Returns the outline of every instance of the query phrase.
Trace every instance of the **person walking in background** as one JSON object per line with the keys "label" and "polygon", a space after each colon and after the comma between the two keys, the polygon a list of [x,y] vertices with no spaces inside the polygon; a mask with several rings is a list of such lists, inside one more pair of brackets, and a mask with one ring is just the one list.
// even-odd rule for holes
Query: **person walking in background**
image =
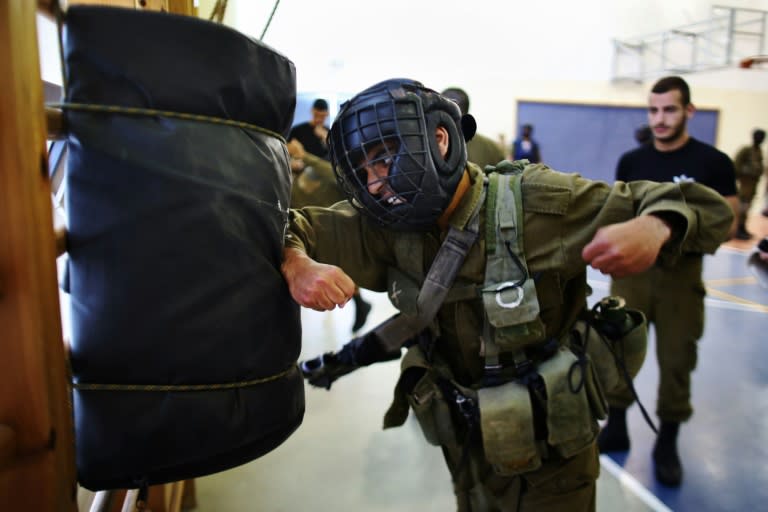
{"label": "person walking in background", "polygon": [[[468,160],[478,165],[481,169],[488,165],[494,165],[505,159],[505,154],[502,146],[501,146],[492,139],[476,132],[473,137],[467,142],[467,148]],[[469,113],[469,109],[470,101],[468,95],[463,89],[456,87],[451,87],[442,91],[442,95],[457,103],[464,118],[461,122],[465,122]],[[474,123],[473,118],[470,122]]]}
{"label": "person walking in background", "polygon": [[[653,450],[656,478],[667,486],[678,486],[682,482],[683,472],[677,449],[679,425],[692,417],[691,394],[691,374],[697,363],[697,341],[703,335],[705,289],[702,279],[703,253],[694,246],[685,251],[674,266],[667,268],[656,266],[641,274],[611,281],[611,293],[625,298],[627,306],[641,310],[646,314],[649,324],[654,323],[659,374],[658,398],[656,412],[662,424]],[[686,122],[695,114],[688,85],[681,77],[671,76],[658,80],[649,93],[648,120],[653,133],[653,143],[641,146],[620,157],[615,178],[626,183],[641,180],[682,183],[694,181],[714,189],[728,201],[736,216],[739,209],[733,164],[728,156],[711,146],[690,137]],[[607,394],[610,408],[608,421],[599,435],[600,452],[627,451],[630,445],[626,424],[626,410],[634,401],[632,391],[626,386],[619,391]],[[735,233],[735,217],[730,234]]]}
{"label": "person walking in background", "polygon": [[533,128],[532,124],[523,124],[521,131],[521,135],[513,141],[511,156],[513,160],[518,160],[525,159],[532,163],[537,163],[541,162],[540,146],[536,140],[532,138]]}
{"label": "person walking in background", "polygon": [[737,182],[740,207],[737,232],[735,237],[741,240],[748,240],[752,238],[752,234],[747,231],[746,224],[748,213],[755,195],[758,183],[764,172],[763,157],[761,145],[765,139],[765,131],[761,129],[755,129],[752,133],[752,144],[740,148],[734,158],[734,163]]}
{"label": "person walking in background", "polygon": [[288,141],[295,139],[299,141],[306,152],[324,159],[328,161],[328,149],[326,141],[328,133],[328,128],[325,124],[329,116],[329,105],[325,99],[316,99],[311,108],[311,118],[309,121],[295,125],[291,130],[288,137]]}

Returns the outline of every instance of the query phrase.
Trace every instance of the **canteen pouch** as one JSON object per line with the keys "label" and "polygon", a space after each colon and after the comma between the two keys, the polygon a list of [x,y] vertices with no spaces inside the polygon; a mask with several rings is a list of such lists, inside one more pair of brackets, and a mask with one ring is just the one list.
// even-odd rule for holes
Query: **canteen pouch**
{"label": "canteen pouch", "polygon": [[630,378],[634,379],[640,371],[646,355],[647,349],[647,323],[645,315],[641,311],[633,309],[626,308],[626,312],[632,319],[635,326],[620,339],[614,343],[614,347],[617,351],[620,361],[622,361]]}
{"label": "canteen pouch", "polygon": [[534,435],[533,411],[528,387],[515,380],[499,386],[482,388],[477,391],[480,413],[481,433],[486,458],[493,466],[498,475],[511,476],[538,469],[541,465],[541,459]]}
{"label": "canteen pouch", "polygon": [[610,393],[623,386],[626,376],[623,369],[618,366],[617,358],[625,368],[630,378],[634,378],[641,368],[647,351],[647,322],[644,314],[638,310],[627,308],[625,310],[632,325],[630,329],[617,339],[613,340],[601,333],[599,326],[592,322],[580,320],[575,324],[574,328],[592,364],[595,377],[599,382],[600,387],[604,393]]}
{"label": "canteen pouch", "polygon": [[561,347],[556,354],[539,365],[538,372],[545,384],[547,397],[546,410],[546,420],[548,432],[548,444],[554,447],[565,458],[573,456],[592,442],[595,436],[595,422],[592,415],[586,389],[590,365],[580,363],[576,355],[566,347]]}
{"label": "canteen pouch", "polygon": [[587,368],[585,372],[585,379],[584,383],[590,408],[595,418],[599,420],[603,420],[607,418],[608,405],[606,397],[599,379],[596,373],[595,367],[591,360],[587,360]]}

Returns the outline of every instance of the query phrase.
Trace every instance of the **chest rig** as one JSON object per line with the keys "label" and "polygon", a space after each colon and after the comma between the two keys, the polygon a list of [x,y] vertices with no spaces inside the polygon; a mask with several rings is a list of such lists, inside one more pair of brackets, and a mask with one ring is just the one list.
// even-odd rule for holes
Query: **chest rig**
{"label": "chest rig", "polygon": [[[416,415],[427,440],[459,454],[456,440],[479,428],[486,458],[500,475],[513,475],[537,469],[553,450],[563,457],[570,457],[591,444],[597,433],[596,418],[605,418],[605,400],[598,368],[587,353],[587,337],[596,330],[583,328],[578,343],[572,343],[572,334],[561,340],[547,340],[534,280],[529,274],[525,256],[521,175],[527,161],[505,162],[493,168],[486,167],[487,174],[484,236],[485,244],[485,273],[479,293],[483,305],[484,317],[480,355],[484,361],[483,379],[470,389],[459,385],[446,364],[417,345],[410,347],[402,363],[403,371],[393,405],[385,418],[385,426],[401,425],[405,418],[397,413],[399,400],[406,400]],[[416,295],[423,299],[425,288],[417,283],[430,281],[422,275],[405,276],[398,270],[391,290],[398,289],[397,306],[405,315],[423,312],[414,306]],[[420,268],[415,263],[423,254],[423,239],[414,238],[395,248],[402,268]],[[476,286],[472,295],[448,293],[439,298],[446,301],[478,298]],[[456,414],[448,414],[453,407],[466,419],[466,425],[456,425]],[[599,361],[611,371],[611,354],[602,354]],[[419,380],[402,378],[418,368]],[[452,291],[463,288],[458,282]],[[451,432],[447,424],[457,427]],[[591,348],[599,348],[598,341]]]}
{"label": "chest rig", "polygon": [[486,253],[486,265],[484,283],[481,294],[485,314],[481,355],[485,359],[484,372],[484,385],[498,385],[504,378],[500,355],[509,352],[514,359],[514,373],[519,376],[531,370],[531,362],[524,350],[527,346],[541,342],[545,337],[545,327],[539,316],[540,310],[535,284],[528,271],[523,244],[523,215],[520,177],[523,167],[522,162],[503,162],[495,169],[502,172],[491,172],[488,178],[485,231]]}

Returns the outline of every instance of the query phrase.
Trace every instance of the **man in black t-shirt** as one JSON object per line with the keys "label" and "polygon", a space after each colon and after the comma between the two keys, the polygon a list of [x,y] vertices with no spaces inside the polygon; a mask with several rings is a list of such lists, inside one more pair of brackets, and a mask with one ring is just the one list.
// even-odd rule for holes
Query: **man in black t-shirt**
{"label": "man in black t-shirt", "polygon": [[[627,306],[642,310],[656,331],[656,348],[660,378],[656,412],[662,424],[653,450],[656,477],[663,485],[678,486],[682,481],[682,467],[677,450],[677,440],[680,423],[688,420],[693,414],[690,398],[691,374],[697,362],[697,342],[703,333],[705,289],[702,278],[703,254],[690,246],[674,266],[666,268],[654,267],[639,275],[612,280],[611,293],[625,298]],[[687,84],[681,77],[665,77],[654,85],[649,96],[648,118],[653,134],[653,143],[644,145],[626,153],[620,158],[616,173],[617,180],[626,181],[644,180],[681,182],[693,181],[709,186],[725,197],[734,212],[731,236],[735,233],[739,207],[733,163],[727,155],[709,145],[690,137],[687,130],[687,121],[696,111],[690,101],[690,92]],[[599,444],[601,452],[628,450],[630,444],[626,426],[626,409],[635,401],[628,385],[624,390],[608,395],[610,409],[608,422],[600,433]]]}
{"label": "man in black t-shirt", "polygon": [[329,107],[327,101],[323,99],[316,99],[313,104],[311,110],[311,114],[312,118],[308,121],[294,126],[291,130],[289,134],[288,140],[296,139],[301,143],[305,151],[317,156],[326,160],[329,158],[326,140],[328,132],[328,128],[325,124],[329,115]]}

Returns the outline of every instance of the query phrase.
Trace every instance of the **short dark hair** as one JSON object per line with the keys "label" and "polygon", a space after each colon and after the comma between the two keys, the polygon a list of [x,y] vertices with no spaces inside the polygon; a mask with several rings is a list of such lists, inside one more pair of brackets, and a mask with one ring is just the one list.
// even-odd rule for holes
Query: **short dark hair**
{"label": "short dark hair", "polygon": [[686,81],[682,78],[678,76],[668,76],[658,80],[654,85],[651,90],[652,93],[661,94],[674,90],[678,90],[680,92],[683,106],[689,105],[691,101],[690,96],[690,89]]}
{"label": "short dark hair", "polygon": [[468,95],[463,89],[456,87],[451,87],[442,91],[441,95],[454,102],[458,105],[462,115],[466,115],[469,111],[469,105],[470,103]]}
{"label": "short dark hair", "polygon": [[313,109],[321,111],[327,111],[329,108],[328,102],[326,100],[322,99],[316,99],[313,104],[312,107]]}

